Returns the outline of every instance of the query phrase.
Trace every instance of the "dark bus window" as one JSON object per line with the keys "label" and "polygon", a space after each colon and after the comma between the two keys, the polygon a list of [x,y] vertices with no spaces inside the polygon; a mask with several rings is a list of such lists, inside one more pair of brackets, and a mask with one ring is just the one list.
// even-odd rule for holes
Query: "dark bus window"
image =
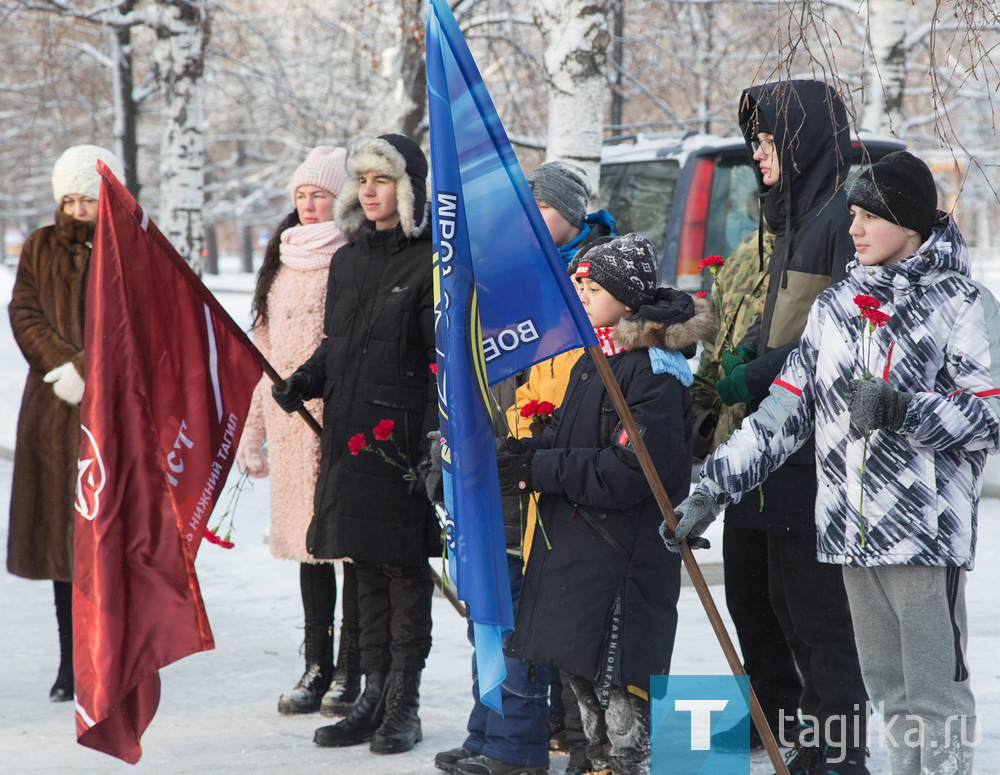
{"label": "dark bus window", "polygon": [[620,235],[637,231],[662,250],[671,205],[680,170],[678,162],[674,160],[651,160],[644,162],[636,162],[602,165],[599,198],[601,208],[608,210],[617,221]]}

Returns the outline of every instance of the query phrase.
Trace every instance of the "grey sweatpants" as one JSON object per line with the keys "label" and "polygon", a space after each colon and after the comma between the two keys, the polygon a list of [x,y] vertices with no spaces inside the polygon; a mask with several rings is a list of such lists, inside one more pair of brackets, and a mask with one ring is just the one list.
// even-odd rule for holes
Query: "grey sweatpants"
{"label": "grey sweatpants", "polygon": [[967,638],[967,620],[965,600],[965,571],[958,567],[893,566],[842,569],[851,612],[863,678],[873,706],[883,717],[882,743],[886,746],[893,775],[970,775],[972,768],[976,731],[975,704],[965,657]]}

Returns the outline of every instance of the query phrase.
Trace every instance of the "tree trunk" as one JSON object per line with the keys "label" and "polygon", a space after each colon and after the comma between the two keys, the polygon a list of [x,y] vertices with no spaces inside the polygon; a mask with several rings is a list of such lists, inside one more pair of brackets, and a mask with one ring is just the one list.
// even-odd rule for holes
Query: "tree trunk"
{"label": "tree trunk", "polygon": [[613,134],[621,134],[625,96],[622,87],[621,71],[624,66],[624,47],[623,42],[625,18],[625,0],[614,0],[614,33],[612,49],[612,66],[610,72],[610,87],[612,92],[610,121]]}
{"label": "tree trunk", "polygon": [[254,249],[254,237],[253,226],[244,222],[240,219],[238,222],[238,233],[241,262],[241,271],[247,273],[253,273],[254,269],[253,263]]}
{"label": "tree trunk", "polygon": [[401,0],[400,23],[400,70],[396,96],[399,116],[398,124],[400,133],[420,144],[428,128],[426,96],[426,70],[424,40],[424,23],[421,12],[424,3],[419,0]]}
{"label": "tree trunk", "polygon": [[546,159],[571,161],[584,168],[590,178],[594,193],[598,191],[605,108],[607,53],[610,37],[607,22],[614,0],[535,0],[533,16],[541,32],[545,46],[544,61],[549,106]]}
{"label": "tree trunk", "polygon": [[864,106],[860,124],[863,129],[884,134],[896,133],[903,122],[902,106],[905,93],[907,52],[905,42],[908,26],[917,22],[910,0],[868,0],[868,37],[873,61],[868,63],[864,80],[865,85]]}
{"label": "tree trunk", "polygon": [[[137,119],[137,106],[134,99],[133,90],[134,85],[131,40],[131,28],[126,26],[111,28],[111,53],[115,107],[113,132],[116,143],[116,150],[123,165],[125,179],[121,182],[138,201],[140,192],[138,168]],[[134,6],[134,0],[127,0],[119,8],[119,13],[126,14],[131,12]]]}
{"label": "tree trunk", "polygon": [[159,4],[161,14],[153,56],[163,96],[165,117],[160,143],[160,230],[196,271],[201,271],[204,240],[203,206],[204,200],[203,75],[209,33],[209,20],[204,0],[162,0]]}
{"label": "tree trunk", "polygon": [[215,223],[210,223],[205,225],[205,249],[204,272],[207,274],[218,275],[219,271],[218,262],[217,232]]}

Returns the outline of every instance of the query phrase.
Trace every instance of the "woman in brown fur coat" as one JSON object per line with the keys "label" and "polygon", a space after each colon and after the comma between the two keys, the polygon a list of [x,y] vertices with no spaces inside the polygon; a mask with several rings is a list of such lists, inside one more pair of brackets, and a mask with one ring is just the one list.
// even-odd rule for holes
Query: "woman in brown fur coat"
{"label": "woman in brown fur coat", "polygon": [[56,204],[55,223],[32,232],[23,247],[9,308],[13,336],[30,366],[18,420],[11,499],[7,566],[10,573],[29,579],[53,579],[61,656],[57,679],[50,692],[51,701],[71,700],[73,693],[71,602],[72,591],[74,502],[76,486],[84,360],[83,345],[86,281],[97,214],[100,181],[95,161],[103,160],[118,177],[123,177],[122,166],[112,152],[91,144],[68,148],[56,163],[51,177]]}

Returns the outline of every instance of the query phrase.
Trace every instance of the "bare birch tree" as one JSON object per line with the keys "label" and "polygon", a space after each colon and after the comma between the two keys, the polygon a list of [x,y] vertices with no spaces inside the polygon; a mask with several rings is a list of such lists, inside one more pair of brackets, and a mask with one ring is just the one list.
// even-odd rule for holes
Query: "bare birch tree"
{"label": "bare birch tree", "polygon": [[599,185],[600,171],[600,151],[603,140],[605,107],[608,93],[606,74],[610,36],[607,22],[612,8],[612,0],[534,0],[532,12],[545,46],[543,61],[548,96],[547,159],[560,159],[574,162],[586,170],[596,191]]}

